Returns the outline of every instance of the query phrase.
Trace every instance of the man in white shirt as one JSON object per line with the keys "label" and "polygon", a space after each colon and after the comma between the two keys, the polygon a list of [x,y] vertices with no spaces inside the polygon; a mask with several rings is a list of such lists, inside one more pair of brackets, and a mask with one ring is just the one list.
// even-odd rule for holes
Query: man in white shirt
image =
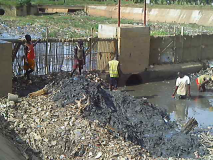
{"label": "man in white shirt", "polygon": [[185,75],[185,77],[182,73],[178,72],[178,77],[176,81],[176,88],[172,96],[173,97],[175,97],[175,94],[177,99],[182,99],[186,98],[187,94],[189,98],[190,96],[190,81],[189,77]]}

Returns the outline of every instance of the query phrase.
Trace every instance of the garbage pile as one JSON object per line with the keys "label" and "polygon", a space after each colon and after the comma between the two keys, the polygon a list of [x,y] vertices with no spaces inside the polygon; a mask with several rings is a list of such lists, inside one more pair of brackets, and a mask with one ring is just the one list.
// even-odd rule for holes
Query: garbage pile
{"label": "garbage pile", "polygon": [[0,100],[0,112],[6,121],[0,124],[0,127],[4,134],[12,138],[26,158],[49,159],[142,159],[152,159],[152,157],[163,157],[167,159],[170,157],[188,157],[195,158],[197,155],[202,156],[207,153],[206,149],[200,144],[198,136],[191,134],[183,134],[178,130],[175,122],[170,122],[165,111],[154,106],[145,100],[136,99],[124,92],[118,91],[110,92],[106,87],[107,85],[95,73],[82,76],[76,76],[72,78],[65,74],[64,76],[55,74],[47,76],[46,82],[50,82],[47,86],[49,94],[31,98],[23,96],[18,103],[8,102],[5,98]]}
{"label": "garbage pile", "polygon": [[[208,68],[200,70],[198,73],[194,73],[189,76],[193,79],[195,79],[202,75],[208,75],[213,76],[213,68],[208,67]],[[213,86],[213,81],[210,81],[210,82],[206,84],[206,88],[209,89],[211,89]],[[209,65],[207,62],[207,67]]]}
{"label": "garbage pile", "polygon": [[[84,110],[82,116],[92,121],[97,120],[106,126],[108,125],[121,135],[127,140],[131,141],[142,146],[147,150],[153,155],[166,157],[171,156],[178,157],[182,157],[189,153],[202,148],[197,140],[197,136],[186,135],[179,132],[174,129],[175,124],[164,119],[169,116],[166,113],[166,111],[162,110],[143,100],[136,99],[130,96],[126,93],[121,91],[111,92],[107,90],[102,87],[97,83],[93,83],[83,77],[79,76],[77,80],[71,79],[62,80],[57,86],[58,91],[54,95],[52,99],[60,106],[65,106],[69,104],[74,104],[76,101],[76,99],[83,99],[80,105],[84,106]],[[90,103],[88,105],[88,99],[90,99]],[[87,98],[83,98],[84,95]]]}
{"label": "garbage pile", "polygon": [[[19,149],[24,153],[26,158],[30,158],[35,157],[43,159],[75,159],[79,157],[84,157],[83,159],[95,158],[98,159],[109,159],[114,157],[127,158],[132,158],[141,157],[142,155],[146,156],[146,152],[141,147],[129,142],[125,142],[121,136],[110,133],[110,130],[103,126],[97,121],[92,122],[88,120],[76,115],[78,109],[76,106],[72,106],[61,108],[57,107],[54,103],[47,100],[47,97],[43,96],[30,100],[24,97],[22,101],[12,108],[8,108],[7,120],[10,126],[6,131],[4,125],[0,127],[5,129],[3,131],[8,135],[13,128],[20,137],[12,137],[18,144]],[[5,108],[1,108],[1,113],[5,113],[6,106]],[[32,148],[33,152],[29,152],[29,148]],[[27,142],[27,146],[24,142]]]}

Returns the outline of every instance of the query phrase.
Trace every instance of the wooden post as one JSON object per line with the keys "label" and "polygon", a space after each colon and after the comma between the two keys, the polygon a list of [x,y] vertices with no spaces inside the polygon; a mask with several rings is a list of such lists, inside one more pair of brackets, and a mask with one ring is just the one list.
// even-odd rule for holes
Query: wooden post
{"label": "wooden post", "polygon": [[93,32],[93,28],[91,28],[91,37],[89,43],[90,52],[89,50],[90,54],[89,58],[90,56],[90,70],[94,69],[93,68],[92,63],[92,44]]}
{"label": "wooden post", "polygon": [[184,36],[180,36],[181,38],[182,50],[181,59],[180,63],[181,61],[183,64],[184,60],[183,58],[184,56]]}
{"label": "wooden post", "polygon": [[203,46],[202,37],[202,33],[201,31],[200,42],[200,58],[199,56],[200,59],[198,60],[203,60],[202,52],[203,48],[202,50]]}
{"label": "wooden post", "polygon": [[146,0],[144,0],[144,26],[146,26]]}
{"label": "wooden post", "polygon": [[184,27],[181,27],[181,34],[183,37],[184,33]]}
{"label": "wooden post", "polygon": [[174,26],[174,35],[176,35],[176,26]]}
{"label": "wooden post", "polygon": [[14,47],[12,51],[12,61],[13,63],[16,57],[17,53],[21,46],[21,43],[15,43]]}
{"label": "wooden post", "polygon": [[191,118],[183,127],[181,130],[181,132],[185,133],[186,134],[187,134],[191,131],[196,127],[198,126],[198,122],[195,120],[197,119]]}
{"label": "wooden post", "polygon": [[118,27],[120,27],[120,10],[121,4],[121,0],[118,0]]}
{"label": "wooden post", "polygon": [[45,60],[45,74],[48,74],[48,59],[47,61],[48,55],[48,27],[46,30],[46,47]]}

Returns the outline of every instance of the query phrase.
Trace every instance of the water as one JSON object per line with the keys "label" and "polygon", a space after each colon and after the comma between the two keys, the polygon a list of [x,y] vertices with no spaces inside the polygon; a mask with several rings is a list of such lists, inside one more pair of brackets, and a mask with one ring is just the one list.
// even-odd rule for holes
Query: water
{"label": "water", "polygon": [[173,122],[175,119],[178,123],[183,124],[190,118],[193,117],[197,120],[200,128],[213,127],[213,90],[207,90],[207,92],[201,93],[203,92],[198,92],[195,80],[192,80],[191,89],[191,99],[189,100],[177,100],[173,98],[172,97],[175,87],[175,80],[167,80],[169,81],[164,81],[152,82],[134,86],[128,86],[123,89],[124,90],[125,90],[137,98],[147,98],[148,101],[154,104],[158,107],[166,108],[169,114],[170,114],[170,118]]}

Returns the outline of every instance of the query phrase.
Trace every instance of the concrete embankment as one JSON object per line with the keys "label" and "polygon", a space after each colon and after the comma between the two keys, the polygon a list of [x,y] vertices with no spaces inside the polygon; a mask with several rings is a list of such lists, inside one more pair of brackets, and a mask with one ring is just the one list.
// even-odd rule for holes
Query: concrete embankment
{"label": "concrete embankment", "polygon": [[189,62],[191,63],[174,64],[170,64],[158,65],[149,67],[145,73],[147,73],[146,76],[143,76],[145,80],[147,77],[148,79],[149,80],[161,78],[169,78],[173,76],[176,76],[177,72],[182,72],[186,74],[189,73],[194,73],[199,71],[203,68],[203,64],[198,62]]}
{"label": "concrete embankment", "polygon": [[[187,9],[167,9],[159,8],[161,9],[153,8],[148,8],[147,11],[147,20],[153,22],[163,22],[172,23],[174,22],[179,23],[183,23],[187,24],[194,23],[200,25],[209,26],[213,26],[213,11],[211,10],[203,10],[195,9],[197,10]],[[94,16],[103,16],[111,18],[117,18],[118,7],[116,6],[87,6],[85,9],[88,14]],[[144,10],[145,9],[141,8],[121,7],[121,18],[126,19],[131,19],[141,21],[143,20],[143,16]]]}
{"label": "concrete embankment", "polygon": [[19,149],[15,148],[13,144],[8,140],[0,134],[0,145],[1,143],[0,148],[0,160],[25,160],[25,159],[18,150]]}
{"label": "concrete embankment", "polygon": [[177,72],[182,72],[186,74],[194,73],[198,72],[204,67],[205,67],[203,63],[197,62],[188,62],[190,63],[172,64],[168,64],[156,65],[148,67],[145,71],[137,74],[121,74],[121,76],[119,82],[120,86],[136,84],[143,82],[143,83],[146,82],[156,81],[158,79],[167,79],[178,76],[177,75]]}

